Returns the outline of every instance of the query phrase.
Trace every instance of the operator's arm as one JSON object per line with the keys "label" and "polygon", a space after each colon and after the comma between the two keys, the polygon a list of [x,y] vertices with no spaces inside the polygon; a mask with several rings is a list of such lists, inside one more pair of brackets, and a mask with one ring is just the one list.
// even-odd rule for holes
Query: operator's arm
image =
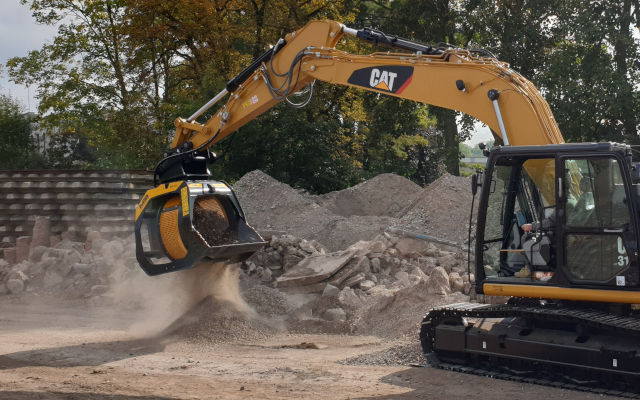
{"label": "operator's arm", "polygon": [[[355,31],[333,21],[314,21],[297,31],[286,36],[284,44],[264,56],[243,72],[220,94],[187,121],[180,119],[176,121],[177,130],[172,147],[176,148],[190,141],[189,148],[206,147],[222,139],[269,109],[290,94],[301,89],[315,79],[341,85],[346,85],[464,112],[485,123],[509,145],[538,145],[564,142],[548,105],[534,85],[504,63],[491,58],[477,56],[466,50],[448,50],[433,52],[438,54],[412,53],[376,53],[368,55],[356,55],[337,50],[335,46],[345,32],[377,43],[380,37],[371,38],[371,30]],[[203,125],[191,122],[207,107],[224,96],[230,93],[227,103]],[[410,50],[420,45],[392,38],[382,34],[385,44]],[[504,123],[500,127],[500,115]]]}

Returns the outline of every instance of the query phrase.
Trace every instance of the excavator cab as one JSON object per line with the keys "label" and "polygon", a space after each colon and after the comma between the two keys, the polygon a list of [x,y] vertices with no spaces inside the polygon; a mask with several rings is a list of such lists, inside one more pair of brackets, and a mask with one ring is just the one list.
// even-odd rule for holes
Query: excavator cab
{"label": "excavator cab", "polygon": [[196,156],[185,151],[184,156],[177,157],[169,155],[158,165],[155,178],[161,182],[146,192],[136,208],[135,223],[136,256],[140,266],[148,275],[157,275],[189,268],[205,258],[214,261],[240,262],[264,246],[264,240],[246,221],[244,213],[231,187],[226,182],[211,180],[206,164],[213,156]]}
{"label": "excavator cab", "polygon": [[632,175],[631,150],[629,146],[610,143],[588,143],[539,146],[498,147],[492,150],[488,160],[480,206],[476,251],[476,274],[478,281],[477,292],[486,294],[519,295],[511,287],[517,286],[518,293],[522,296],[522,285],[528,285],[531,297],[575,299],[566,288],[605,288],[640,290],[638,255],[638,192]]}

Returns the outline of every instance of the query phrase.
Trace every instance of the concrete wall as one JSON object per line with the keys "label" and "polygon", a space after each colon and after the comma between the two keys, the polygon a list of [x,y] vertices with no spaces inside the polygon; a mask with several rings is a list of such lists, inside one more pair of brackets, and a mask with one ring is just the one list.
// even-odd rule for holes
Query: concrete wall
{"label": "concrete wall", "polygon": [[68,230],[76,230],[81,234],[89,230],[95,230],[107,234],[127,234],[132,232],[135,206],[145,191],[152,187],[152,174],[146,171],[80,170],[56,170],[4,171],[0,170],[0,242],[14,243],[17,237],[31,235],[36,217],[48,217],[51,222],[51,234],[59,234]]}

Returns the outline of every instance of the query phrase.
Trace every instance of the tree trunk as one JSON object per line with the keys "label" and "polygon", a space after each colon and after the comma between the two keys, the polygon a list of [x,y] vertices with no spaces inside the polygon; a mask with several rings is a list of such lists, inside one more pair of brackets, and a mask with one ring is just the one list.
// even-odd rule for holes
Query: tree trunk
{"label": "tree trunk", "polygon": [[459,148],[458,127],[456,121],[456,113],[451,110],[438,107],[432,107],[432,110],[437,119],[437,128],[444,133],[444,160],[446,169],[448,173],[458,176],[459,174]]}

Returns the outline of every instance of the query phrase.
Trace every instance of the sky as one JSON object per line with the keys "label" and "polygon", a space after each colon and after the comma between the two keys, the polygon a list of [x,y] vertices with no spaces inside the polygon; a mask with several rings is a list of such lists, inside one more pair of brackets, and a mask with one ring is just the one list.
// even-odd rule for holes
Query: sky
{"label": "sky", "polygon": [[[39,102],[36,97],[37,87],[28,87],[14,84],[8,80],[7,72],[4,66],[9,58],[27,55],[29,51],[38,49],[48,41],[52,40],[57,31],[56,27],[40,25],[35,22],[27,5],[21,5],[19,0],[0,0],[2,4],[2,12],[0,12],[0,57],[0,93],[10,95],[18,100],[22,104],[24,109],[30,111],[35,111]],[[479,142],[492,139],[490,131],[487,127],[477,122],[475,132],[470,139],[464,142],[473,146]]]}
{"label": "sky", "polygon": [[0,14],[0,56],[1,69],[0,78],[0,93],[10,95],[18,100],[27,111],[36,111],[37,101],[34,96],[37,88],[33,87],[29,89],[24,86],[16,85],[9,82],[4,65],[9,58],[19,56],[26,56],[29,51],[38,49],[47,41],[51,40],[57,32],[56,27],[40,25],[35,22],[27,5],[21,5],[19,0],[0,0],[2,7]]}

